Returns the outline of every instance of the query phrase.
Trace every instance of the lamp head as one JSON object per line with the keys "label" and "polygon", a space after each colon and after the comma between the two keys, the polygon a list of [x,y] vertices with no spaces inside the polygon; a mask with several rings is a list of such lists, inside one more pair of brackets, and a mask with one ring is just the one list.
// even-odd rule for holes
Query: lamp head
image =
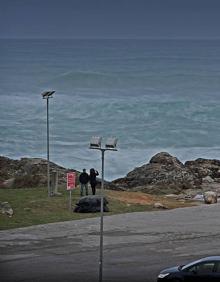
{"label": "lamp head", "polygon": [[95,136],[91,138],[90,145],[90,149],[101,149],[101,142],[102,138],[97,136]]}
{"label": "lamp head", "polygon": [[105,147],[107,148],[105,149],[113,150],[117,150],[116,146],[117,144],[117,138],[113,137],[111,137],[107,139]]}
{"label": "lamp head", "polygon": [[52,97],[52,95],[56,92],[54,91],[45,91],[41,94],[43,99],[53,98]]}

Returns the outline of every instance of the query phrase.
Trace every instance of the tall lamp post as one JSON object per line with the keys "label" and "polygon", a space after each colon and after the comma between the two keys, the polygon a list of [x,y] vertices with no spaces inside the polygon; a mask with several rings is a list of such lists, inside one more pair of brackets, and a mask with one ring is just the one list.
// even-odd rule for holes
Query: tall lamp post
{"label": "tall lamp post", "polygon": [[46,99],[47,103],[47,181],[48,195],[49,197],[53,195],[51,195],[50,178],[50,160],[49,143],[49,99],[54,97],[52,95],[56,92],[54,91],[46,91],[41,94],[43,99]]}
{"label": "tall lamp post", "polygon": [[116,144],[117,146],[117,139],[115,138],[108,138],[106,142],[105,147],[102,147],[101,144],[102,138],[100,137],[92,137],[91,141],[90,142],[90,149],[94,149],[102,151],[101,152],[102,168],[102,172],[101,191],[101,196],[100,223],[100,246],[99,265],[99,282],[102,282],[103,270],[103,210],[104,186],[104,155],[105,151],[109,150],[110,151],[117,151]]}

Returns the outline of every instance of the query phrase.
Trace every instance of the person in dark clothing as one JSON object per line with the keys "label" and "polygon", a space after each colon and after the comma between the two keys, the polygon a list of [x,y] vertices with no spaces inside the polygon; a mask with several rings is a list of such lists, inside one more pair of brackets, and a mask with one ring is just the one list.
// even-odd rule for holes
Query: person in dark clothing
{"label": "person in dark clothing", "polygon": [[89,176],[87,172],[86,173],[86,169],[83,169],[83,171],[80,175],[79,177],[79,181],[81,186],[80,187],[80,195],[83,196],[84,194],[84,188],[87,196],[88,194],[88,188]]}
{"label": "person in dark clothing", "polygon": [[93,168],[91,168],[90,171],[90,183],[92,190],[92,194],[95,195],[96,193],[96,184],[97,186],[96,176],[100,175],[99,174],[98,171],[97,171]]}

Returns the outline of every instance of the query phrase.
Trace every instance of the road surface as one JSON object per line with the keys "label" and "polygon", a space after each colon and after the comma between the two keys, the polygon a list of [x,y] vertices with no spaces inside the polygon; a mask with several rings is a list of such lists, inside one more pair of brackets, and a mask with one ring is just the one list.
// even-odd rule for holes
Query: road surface
{"label": "road surface", "polygon": [[[155,282],[159,271],[166,267],[178,264],[182,264],[195,259],[211,255],[220,255],[220,204],[205,205],[189,208],[181,208],[173,210],[133,213],[104,217],[104,247],[103,270],[103,282]],[[7,282],[50,282],[61,282],[97,282],[99,266],[99,234],[100,222],[99,218],[41,225],[4,231],[0,231],[0,282]]]}

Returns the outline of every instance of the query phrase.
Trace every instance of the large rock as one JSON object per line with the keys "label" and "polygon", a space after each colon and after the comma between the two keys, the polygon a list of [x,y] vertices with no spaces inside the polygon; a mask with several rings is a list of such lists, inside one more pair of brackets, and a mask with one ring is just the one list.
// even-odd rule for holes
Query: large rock
{"label": "large rock", "polygon": [[[22,158],[19,160],[15,160],[0,156],[0,187],[6,188],[41,187],[47,185],[47,160],[39,158]],[[76,171],[72,169],[67,169],[56,164],[50,161],[50,168],[51,172],[54,170],[58,172],[58,178],[61,185],[66,183],[66,173],[70,171]]]}
{"label": "large rock", "polygon": [[[95,195],[91,195],[93,196],[87,196],[81,197],[77,203],[76,204],[76,208],[75,206],[74,212],[87,213],[100,212],[101,208],[101,196]],[[109,210],[107,206],[108,202],[106,198],[104,196],[103,201],[103,210],[104,212],[108,212]]]}
{"label": "large rock", "polygon": [[216,193],[212,191],[208,191],[204,193],[204,202],[207,204],[213,204],[217,203],[217,193]]}
{"label": "large rock", "polygon": [[164,205],[158,202],[156,203],[154,203],[154,208],[161,209],[166,209],[168,208]]}
{"label": "large rock", "polygon": [[12,217],[13,213],[13,209],[12,208],[8,202],[0,202],[0,213],[4,214],[10,217]]}
{"label": "large rock", "polygon": [[139,190],[150,193],[161,193],[180,192],[185,189],[188,189],[197,187],[201,184],[201,180],[195,176],[193,172],[176,158],[165,152],[161,152],[152,157],[149,163],[135,169],[127,174],[126,178],[121,178],[114,181],[112,183],[115,187],[115,189],[126,190],[132,190],[134,191]]}

